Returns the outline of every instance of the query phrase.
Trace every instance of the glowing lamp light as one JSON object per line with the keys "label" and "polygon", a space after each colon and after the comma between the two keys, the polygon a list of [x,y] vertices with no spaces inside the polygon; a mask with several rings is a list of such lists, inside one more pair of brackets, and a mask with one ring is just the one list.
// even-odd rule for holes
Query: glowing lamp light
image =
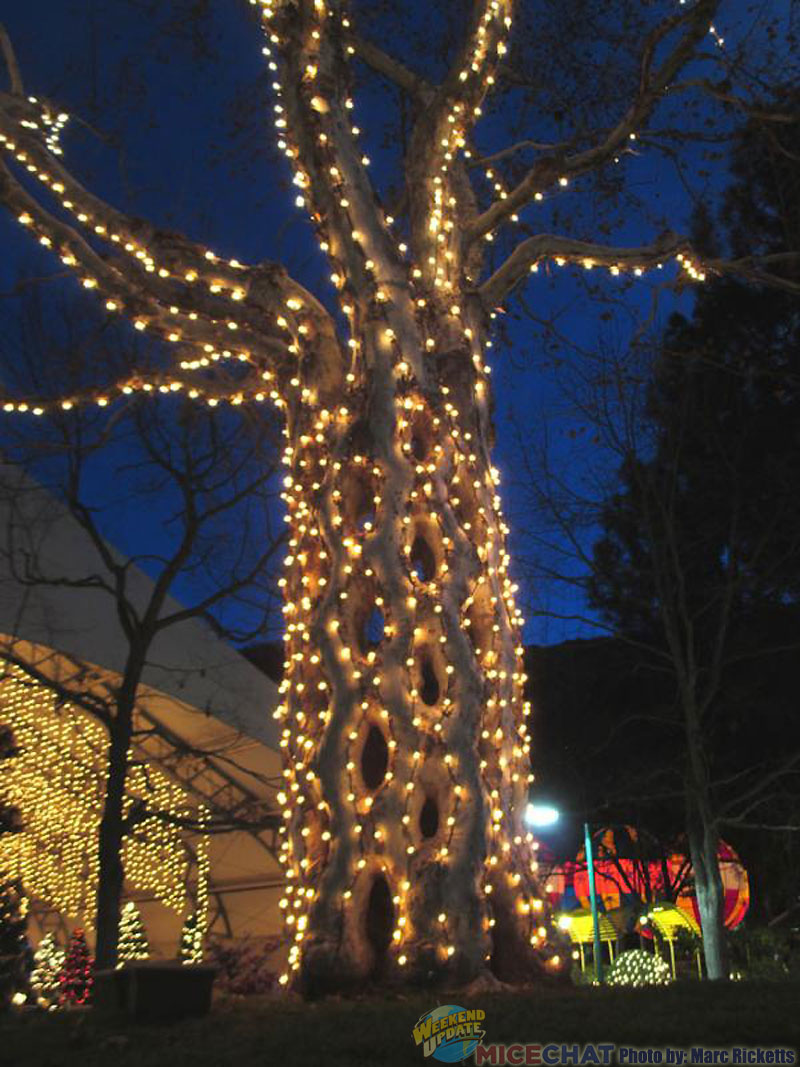
{"label": "glowing lamp light", "polygon": [[534,827],[548,827],[554,825],[559,819],[560,815],[558,809],[551,805],[536,803],[528,803],[525,813],[525,821],[527,825]]}

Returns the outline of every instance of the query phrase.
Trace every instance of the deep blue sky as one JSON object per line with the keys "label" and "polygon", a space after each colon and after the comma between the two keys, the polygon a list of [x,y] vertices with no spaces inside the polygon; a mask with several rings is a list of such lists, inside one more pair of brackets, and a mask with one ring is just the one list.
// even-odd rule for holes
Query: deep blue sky
{"label": "deep blue sky", "polygon": [[[215,0],[194,5],[188,0],[27,0],[4,14],[5,24],[15,43],[28,93],[45,95],[87,120],[97,134],[72,122],[63,140],[67,162],[90,187],[124,210],[182,230],[226,256],[248,261],[276,259],[327,301],[332,298],[327,269],[302,214],[294,208],[285,166],[272,152],[267,124],[250,121],[268,113],[272,101],[265,90],[261,42],[243,0]],[[503,475],[505,505],[513,527],[512,557],[531,554],[524,532],[532,523],[524,490],[525,474],[519,450],[518,428],[540,441],[546,433],[556,463],[576,487],[612,470],[614,462],[581,429],[585,424],[557,385],[552,352],[545,349],[533,321],[506,316],[513,352],[498,344],[493,362],[497,396],[497,463]],[[673,229],[687,229],[692,201],[685,185],[655,152],[644,150],[622,160],[627,186],[639,204],[603,205],[589,182],[578,182],[527,217],[534,230],[570,224],[579,235],[633,245],[653,239],[657,220],[668,218]],[[653,285],[662,283],[667,273],[638,281],[633,288],[606,276],[599,286],[611,303],[596,303],[573,271],[553,269],[534,276],[525,297],[539,319],[553,318],[574,346],[554,354],[568,362],[580,359],[580,351],[624,352],[637,321],[650,312]],[[528,611],[527,641],[547,643],[593,632],[586,624],[548,619],[546,609],[561,615],[577,615],[581,606],[549,585],[524,583],[522,601],[543,613]],[[382,120],[394,98],[374,82],[356,95],[356,115],[381,186],[391,185],[394,176],[396,139],[382,142]],[[0,216],[0,241],[4,250],[0,287],[6,294],[22,271],[53,273],[54,262],[22,239],[17,224]],[[758,40],[760,25],[783,4],[759,7],[757,20],[743,0],[724,6],[717,24],[732,46],[747,32]],[[152,517],[115,512],[106,518],[108,534],[124,551],[136,553],[145,537],[159,538]],[[684,149],[697,193],[713,193],[725,182],[722,164],[701,174],[700,147],[691,144]],[[676,306],[688,311],[692,297],[663,291],[654,322],[656,328]],[[6,295],[2,308],[4,356],[13,353],[15,301]],[[429,70],[436,60],[419,54],[409,60],[409,41],[392,36],[392,46],[400,57]],[[556,131],[545,116],[526,136],[549,140]],[[478,133],[480,147],[488,151],[505,143],[500,132]],[[197,32],[179,13],[194,6],[206,12]],[[422,5],[408,7],[410,34],[418,30]],[[164,26],[176,11],[178,33],[172,36]],[[595,56],[600,70],[608,60],[598,42]],[[496,129],[515,118],[508,109],[499,115]],[[76,293],[74,282],[50,283]],[[593,229],[606,219],[611,234]],[[678,5],[660,5],[665,14]]]}

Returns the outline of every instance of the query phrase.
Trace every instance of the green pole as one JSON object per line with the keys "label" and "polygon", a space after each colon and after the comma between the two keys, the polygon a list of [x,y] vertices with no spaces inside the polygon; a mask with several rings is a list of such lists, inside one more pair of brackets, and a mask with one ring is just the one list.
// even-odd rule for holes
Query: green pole
{"label": "green pole", "polygon": [[591,909],[593,924],[593,936],[595,971],[596,979],[600,984],[603,980],[603,964],[601,955],[602,949],[600,937],[600,931],[595,880],[595,874],[590,829],[588,822],[584,824],[585,850],[589,883]]}

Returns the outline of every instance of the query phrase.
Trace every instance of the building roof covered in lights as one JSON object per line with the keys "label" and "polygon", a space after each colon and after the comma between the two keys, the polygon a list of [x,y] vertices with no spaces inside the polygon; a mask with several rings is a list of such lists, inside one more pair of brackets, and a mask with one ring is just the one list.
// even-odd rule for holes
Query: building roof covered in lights
{"label": "building roof covered in lights", "polygon": [[[194,617],[164,628],[155,639],[140,692],[134,759],[156,767],[185,794],[187,803],[204,808],[213,824],[231,827],[209,837],[209,933],[224,938],[256,938],[275,934],[280,926],[277,906],[283,879],[276,859],[277,827],[274,798],[281,776],[277,725],[272,714],[279,700],[276,684],[222,639],[202,620]],[[73,689],[77,679],[86,692],[102,693],[117,682],[124,665],[126,643],[113,598],[101,588],[25,581],[34,558],[42,576],[80,580],[98,572],[96,552],[84,530],[54,497],[17,467],[0,466],[0,648],[13,654],[14,661],[27,663],[40,678],[69,678]],[[191,906],[166,908],[158,894],[140,885],[126,884],[126,895],[138,903],[154,955],[175,957],[182,924]],[[91,916],[62,914],[51,899],[32,900],[33,941],[50,929],[66,933]],[[144,572],[111,548],[116,561],[127,565],[131,601],[144,603],[154,583]],[[43,731],[54,706],[51,694],[37,709]],[[9,711],[0,692],[0,723],[8,721]],[[165,612],[180,611],[180,603],[169,599]],[[191,833],[187,833],[187,850],[192,851]]]}

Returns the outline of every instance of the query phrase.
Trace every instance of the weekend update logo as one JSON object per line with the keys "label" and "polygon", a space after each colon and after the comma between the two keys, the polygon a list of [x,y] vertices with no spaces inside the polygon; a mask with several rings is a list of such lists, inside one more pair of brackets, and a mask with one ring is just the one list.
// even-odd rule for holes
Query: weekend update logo
{"label": "weekend update logo", "polygon": [[485,1011],[479,1009],[467,1010],[454,1005],[438,1006],[420,1018],[413,1030],[414,1041],[417,1046],[422,1046],[424,1055],[446,1063],[458,1063],[472,1055],[484,1037],[484,1031],[480,1029],[480,1024],[485,1018]]}
{"label": "weekend update logo", "polygon": [[705,1064],[728,1065],[798,1064],[796,1050],[788,1048],[751,1048],[735,1046],[721,1049],[698,1046],[688,1048],[659,1047],[635,1048],[607,1043],[589,1044],[483,1044],[484,1031],[480,1028],[486,1013],[482,1009],[467,1010],[454,1005],[438,1006],[420,1018],[412,1030],[416,1047],[422,1047],[423,1055],[445,1063],[465,1062],[473,1053],[476,1067],[513,1067],[520,1065],[568,1065],[572,1067],[610,1067],[615,1051],[617,1055],[616,1062],[631,1067],[642,1064],[688,1067]]}

